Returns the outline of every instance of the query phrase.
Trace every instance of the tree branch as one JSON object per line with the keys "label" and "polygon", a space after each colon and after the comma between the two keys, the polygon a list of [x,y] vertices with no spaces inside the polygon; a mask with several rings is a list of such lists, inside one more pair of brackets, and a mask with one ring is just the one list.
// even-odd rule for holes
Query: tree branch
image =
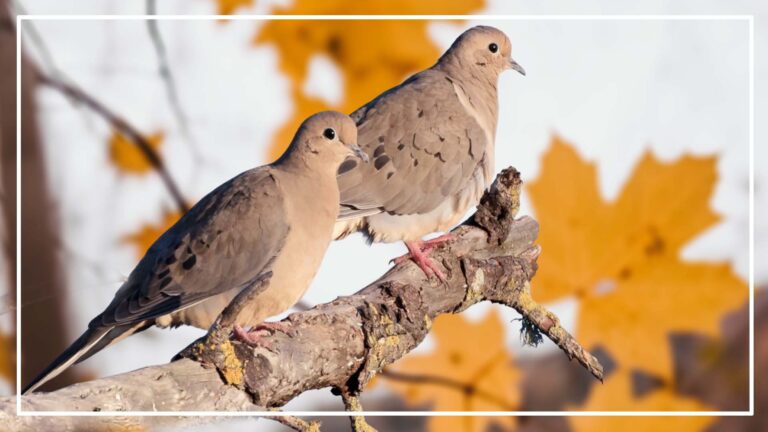
{"label": "tree branch", "polygon": [[[340,396],[342,397],[345,408],[346,411],[352,413],[362,413],[363,410],[357,394],[352,394],[347,390],[340,390]],[[350,415],[350,419],[351,427],[353,432],[377,432],[377,430],[368,424],[363,415]]]}
{"label": "tree branch", "polygon": [[[514,220],[521,186],[519,173],[511,167],[500,173],[490,191],[486,193],[475,216],[454,230],[455,241],[434,251],[432,257],[445,268],[446,283],[430,280],[410,261],[396,266],[379,279],[357,293],[289,316],[284,321],[293,331],[273,333],[264,337],[267,344],[257,347],[227,339],[204,337],[191,344],[169,364],[150,367],[112,377],[74,385],[55,392],[22,396],[24,410],[251,410],[280,407],[307,390],[331,387],[356,397],[374,375],[415,348],[428,333],[434,318],[443,313],[457,313],[483,300],[513,307],[527,320],[530,332],[541,332],[552,340],[571,358],[575,358],[598,379],[602,379],[602,366],[560,324],[556,316],[536,303],[531,296],[529,283],[534,274],[540,249],[534,242],[538,234],[538,225],[530,216]],[[14,403],[14,398],[0,400],[0,406]]]}
{"label": "tree branch", "polygon": [[[149,36],[157,57],[159,74],[164,84],[168,101],[182,135],[186,139],[196,159],[201,160],[202,158],[193,139],[189,126],[188,117],[184,111],[179,97],[175,79],[169,64],[166,48],[159,27],[159,20],[150,19],[146,21]],[[157,5],[156,0],[147,0],[147,15],[157,15]]]}
{"label": "tree branch", "polygon": [[36,74],[39,83],[57,90],[69,98],[86,106],[101,116],[113,127],[133,142],[160,176],[162,181],[174,200],[181,214],[188,212],[189,207],[175,182],[166,167],[162,159],[142,133],[124,119],[95,98],[74,84],[59,78],[48,75],[37,69]]}
{"label": "tree branch", "polygon": [[392,371],[385,368],[378,374],[383,378],[388,380],[420,384],[428,384],[439,385],[459,391],[466,397],[470,395],[492,403],[509,411],[513,411],[516,407],[508,405],[509,403],[494,395],[477,387],[474,383],[466,383],[450,378],[436,375],[412,374]]}
{"label": "tree branch", "polygon": [[300,418],[293,416],[264,416],[263,418],[275,421],[284,425],[294,430],[301,432],[320,432],[320,423],[317,421],[306,421]]}

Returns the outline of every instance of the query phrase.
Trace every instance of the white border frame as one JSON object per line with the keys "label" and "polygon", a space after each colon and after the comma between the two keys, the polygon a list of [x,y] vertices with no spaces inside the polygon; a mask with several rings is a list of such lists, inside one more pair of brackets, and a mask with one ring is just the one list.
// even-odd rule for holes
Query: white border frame
{"label": "white border frame", "polygon": [[[23,21],[77,20],[94,21],[177,20],[188,21],[211,20],[250,20],[254,21],[281,20],[432,20],[502,21],[541,20],[564,21],[577,20],[610,21],[653,20],[676,21],[746,21],[749,28],[749,238],[749,411],[365,411],[365,416],[542,416],[576,417],[587,416],[721,416],[725,417],[754,415],[754,196],[754,15],[535,15],[297,15],[263,15],[16,15],[17,131],[17,191],[17,228],[16,260],[17,264],[16,303],[21,303],[21,121],[21,30]],[[95,412],[75,411],[23,411],[21,407],[21,308],[16,307],[16,349],[17,353],[16,388],[16,416],[136,417],[174,416],[178,417],[201,416],[232,417],[275,416],[323,417],[350,415],[345,411],[290,411],[286,412],[262,411],[106,411]]]}

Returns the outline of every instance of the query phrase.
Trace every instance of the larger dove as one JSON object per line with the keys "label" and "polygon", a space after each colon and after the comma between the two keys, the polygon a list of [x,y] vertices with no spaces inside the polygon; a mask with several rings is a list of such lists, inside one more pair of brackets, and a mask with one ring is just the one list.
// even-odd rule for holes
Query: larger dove
{"label": "larger dove", "polygon": [[356,143],[357,131],[354,123],[346,114],[323,112],[312,116],[303,122],[285,153],[274,163],[246,171],[223,184],[203,198],[150,247],[106,309],[92,320],[85,332],[25,388],[24,393],[32,391],[70,366],[87,358],[109,345],[152,326],[167,327],[185,324],[207,329],[226,306],[240,291],[260,282],[262,291],[236,317],[237,325],[253,325],[288,309],[300,299],[312,280],[331,240],[339,205],[339,194],[336,178],[337,168],[350,154],[368,160]]}
{"label": "larger dove", "polygon": [[442,270],[427,256],[433,246],[451,237],[442,236],[435,240],[422,241],[420,237],[433,232],[444,231],[456,224],[469,209],[477,204],[494,175],[494,145],[498,113],[497,81],[501,73],[511,68],[524,75],[524,69],[511,58],[511,42],[501,30],[487,26],[476,26],[460,35],[434,66],[412,76],[398,86],[388,90],[351,114],[358,127],[358,143],[372,159],[372,164],[363,165],[352,159],[345,161],[339,169],[341,204],[339,218],[334,235],[337,239],[359,230],[374,242],[404,241],[409,251],[408,257],[414,260],[427,275],[435,274],[443,280]]}

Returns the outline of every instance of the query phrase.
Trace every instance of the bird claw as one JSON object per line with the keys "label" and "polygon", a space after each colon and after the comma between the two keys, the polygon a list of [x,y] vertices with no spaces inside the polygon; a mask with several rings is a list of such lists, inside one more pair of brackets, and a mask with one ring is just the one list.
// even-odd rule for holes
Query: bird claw
{"label": "bird claw", "polygon": [[259,346],[271,350],[273,346],[272,343],[264,339],[264,337],[273,334],[277,331],[279,331],[291,337],[296,336],[296,331],[290,323],[281,321],[279,322],[264,322],[254,326],[247,330],[239,325],[235,325],[233,329],[233,335],[235,339],[249,344],[255,346]]}
{"label": "bird claw", "polygon": [[278,321],[276,322],[263,322],[255,326],[253,329],[259,331],[267,331],[273,334],[277,331],[284,333],[290,337],[294,337],[297,333],[296,329],[295,329],[290,321]]}
{"label": "bird claw", "polygon": [[246,330],[239,325],[235,325],[233,329],[233,338],[239,341],[244,342],[250,345],[263,347],[271,350],[272,344],[262,338],[267,335],[260,330],[253,330],[255,329]]}
{"label": "bird claw", "polygon": [[389,262],[398,265],[409,260],[414,262],[425,274],[429,279],[433,276],[437,277],[441,282],[446,282],[446,278],[439,266],[429,255],[435,247],[452,241],[456,238],[452,234],[448,233],[433,239],[422,241],[405,242],[409,252],[401,256],[394,258]]}
{"label": "bird claw", "polygon": [[423,253],[416,256],[412,256],[411,258],[427,276],[429,279],[433,276],[437,277],[441,282],[446,282],[446,278],[436,262],[431,258],[429,257],[427,253]]}

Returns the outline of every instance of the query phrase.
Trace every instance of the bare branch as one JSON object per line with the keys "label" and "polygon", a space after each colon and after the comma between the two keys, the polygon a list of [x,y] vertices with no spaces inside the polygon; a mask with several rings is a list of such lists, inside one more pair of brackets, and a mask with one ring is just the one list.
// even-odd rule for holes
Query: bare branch
{"label": "bare branch", "polygon": [[[521,183],[517,170],[507,169],[501,173],[481,204],[476,216],[454,230],[455,241],[434,251],[433,257],[445,268],[446,283],[429,280],[411,261],[396,266],[372,284],[357,293],[289,316],[286,320],[292,330],[289,334],[278,332],[263,336],[265,344],[257,346],[226,338],[203,337],[177,355],[178,361],[117,376],[74,385],[55,392],[23,396],[22,404],[26,410],[210,410],[250,410],[280,407],[307,390],[331,387],[354,398],[344,400],[349,409],[356,409],[355,399],[373,376],[414,349],[428,333],[434,318],[443,313],[457,313],[480,301],[491,301],[515,308],[533,325],[550,338],[571,358],[575,358],[597,378],[602,380],[602,366],[560,326],[556,316],[531,300],[529,282],[535,273],[539,247],[533,244],[538,234],[538,224],[528,216],[514,220],[514,210]],[[11,399],[0,400],[0,407],[15,402]]]}
{"label": "bare branch", "polygon": [[158,172],[165,186],[171,195],[181,213],[186,213],[189,208],[178,187],[168,171],[162,159],[149,142],[136,128],[102,103],[73,83],[48,75],[37,69],[37,77],[40,83],[59,91],[69,98],[83,104],[101,116],[113,127],[133,142],[139,149],[153,168]]}
{"label": "bare branch", "polygon": [[529,287],[526,288],[514,302],[511,306],[532,323],[540,330],[562,350],[567,354],[570,359],[575,359],[585,367],[590,373],[601,381],[603,380],[603,370],[602,366],[597,359],[586,351],[575,339],[569,332],[562,327],[557,316],[534,301],[531,296]]}
{"label": "bare branch", "polygon": [[[150,39],[157,55],[159,72],[161,78],[165,86],[169,104],[179,126],[182,135],[189,143],[197,159],[202,159],[191,135],[188,121],[188,117],[184,111],[179,97],[175,79],[169,64],[166,48],[159,27],[159,20],[148,19],[146,22]],[[156,0],[147,0],[147,14],[156,16],[157,10]]]}
{"label": "bare branch", "polygon": [[[50,50],[40,34],[33,20],[28,20],[23,22],[21,28],[31,43],[31,46],[37,54],[47,70],[57,77],[63,78],[63,73],[56,64]],[[15,9],[15,14],[22,14],[27,15],[28,13],[19,1],[13,1],[13,9]],[[15,24],[11,23],[12,28]]]}
{"label": "bare branch", "polygon": [[[363,410],[358,395],[350,393],[347,389],[342,389],[340,393],[343,400],[346,411],[352,413],[357,412],[362,414]],[[363,415],[351,415],[350,418],[351,427],[353,432],[377,432],[377,430],[368,424]]]}
{"label": "bare branch", "polygon": [[473,383],[466,383],[442,376],[419,374],[412,374],[395,371],[384,368],[379,375],[388,380],[420,384],[430,384],[439,385],[459,391],[467,397],[472,396],[492,403],[498,406],[504,410],[512,411],[517,408],[510,405],[505,401],[490,393],[479,388]]}
{"label": "bare branch", "polygon": [[[59,91],[73,103],[82,103],[105,119],[114,128],[130,139],[144,155],[146,159],[159,174],[164,184],[174,200],[180,212],[185,214],[189,208],[176,183],[166,168],[160,156],[138,130],[124,119],[88,93],[73,83],[56,64],[46,44],[32,21],[26,21],[27,32],[42,61],[50,72],[46,73],[35,67],[34,73],[39,83]],[[182,114],[170,72],[165,61],[164,50],[161,45],[157,54],[161,59],[161,75],[171,81],[168,87],[169,95],[173,95],[171,101],[174,111]],[[182,131],[189,138],[185,117],[176,115],[180,120]],[[25,12],[22,7],[17,1],[14,7],[21,12]],[[11,31],[15,24],[11,21],[9,24]],[[147,23],[156,23],[152,19]]]}
{"label": "bare branch", "polygon": [[317,421],[310,421],[308,422],[298,417],[292,416],[264,416],[263,418],[275,421],[280,423],[294,430],[301,432],[319,432],[321,424]]}

